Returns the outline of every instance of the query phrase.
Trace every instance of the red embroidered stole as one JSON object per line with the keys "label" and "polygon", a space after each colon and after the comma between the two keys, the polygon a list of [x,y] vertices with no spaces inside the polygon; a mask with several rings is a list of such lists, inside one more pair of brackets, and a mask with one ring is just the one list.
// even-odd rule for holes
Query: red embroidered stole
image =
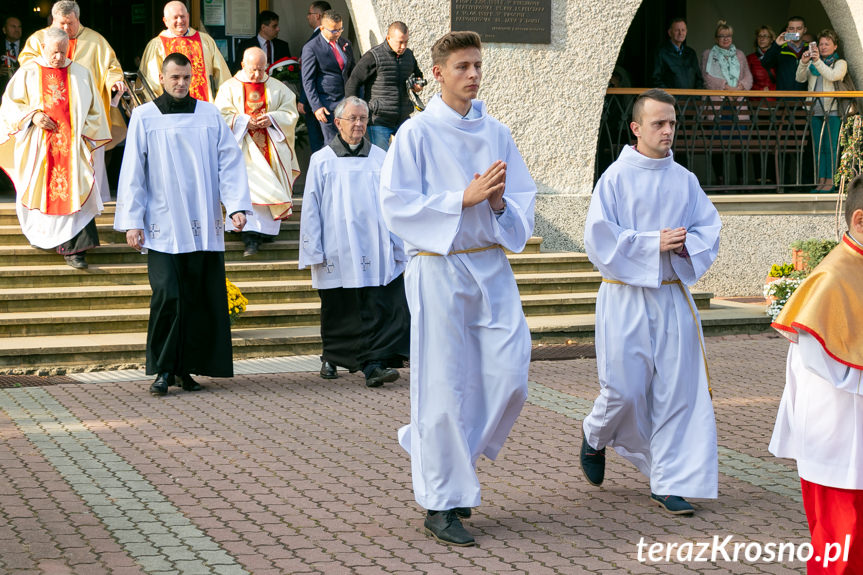
{"label": "red embroidered stole", "polygon": [[71,153],[72,137],[71,120],[72,116],[69,92],[69,77],[68,68],[53,68],[40,66],[41,74],[41,94],[44,113],[50,117],[57,125],[56,131],[43,131],[46,151],[45,180],[46,190],[46,208],[44,213],[52,215],[66,215],[72,213],[73,174]]}
{"label": "red embroidered stole", "polygon": [[192,36],[180,37],[172,37],[160,36],[166,56],[175,52],[183,54],[192,62],[192,74],[190,90],[190,96],[202,101],[209,101],[208,81],[204,59],[204,53],[200,35],[197,31]]}
{"label": "red embroidered stole", "polygon": [[[244,112],[255,119],[267,113],[266,94],[265,83],[261,82],[257,83],[248,82],[244,82]],[[271,164],[269,145],[269,137],[266,129],[249,129],[248,131],[250,136],[269,164]]]}
{"label": "red embroidered stole", "polygon": [[76,47],[77,42],[77,38],[70,38],[68,47],[67,52],[67,58],[74,61],[74,55]]}

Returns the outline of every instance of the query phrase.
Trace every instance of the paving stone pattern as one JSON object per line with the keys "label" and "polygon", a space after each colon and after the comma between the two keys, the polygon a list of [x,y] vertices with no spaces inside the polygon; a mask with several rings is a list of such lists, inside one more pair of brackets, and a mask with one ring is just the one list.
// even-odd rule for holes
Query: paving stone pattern
{"label": "paving stone pattern", "polygon": [[720,448],[720,499],[694,501],[698,511],[693,518],[671,517],[649,502],[648,481],[623,459],[610,452],[605,485],[594,489],[583,479],[578,463],[580,423],[598,392],[595,358],[533,362],[529,400],[497,463],[482,459],[478,465],[484,502],[467,524],[478,539],[476,548],[448,548],[422,533],[423,512],[412,499],[408,457],[395,442],[396,429],[408,421],[408,369],[400,381],[377,389],[366,389],[359,373],[328,382],[311,373],[241,375],[231,380],[200,379],[208,390],[191,394],[174,388],[164,399],[147,395],[145,381],[78,383],[0,391],[0,574],[165,574],[174,573],[255,574],[562,573],[804,573],[802,562],[726,561],[639,561],[637,543],[699,544],[733,535],[733,543],[805,543],[808,537],[793,463],[771,457],[766,450],[783,384],[786,345],[784,339],[763,335],[707,338]]}

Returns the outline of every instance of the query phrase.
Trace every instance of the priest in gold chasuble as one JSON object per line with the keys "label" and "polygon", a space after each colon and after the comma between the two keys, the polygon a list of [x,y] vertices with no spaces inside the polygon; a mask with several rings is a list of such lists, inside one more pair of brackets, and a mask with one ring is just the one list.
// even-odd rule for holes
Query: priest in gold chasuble
{"label": "priest in gold chasuble", "polygon": [[[242,232],[246,257],[253,256],[262,242],[272,241],[279,233],[281,221],[289,218],[292,213],[292,185],[300,171],[294,148],[294,131],[298,118],[295,96],[292,91],[266,73],[266,56],[262,49],[253,47],[245,51],[240,71],[221,86],[215,102],[243,151],[254,210]],[[235,231],[229,220],[226,224],[226,231]]]}
{"label": "priest in gold chasuble", "polygon": [[163,20],[167,28],[149,42],[144,51],[141,62],[141,71],[156,96],[160,95],[163,90],[158,79],[162,64],[167,54],[181,53],[192,62],[192,82],[189,93],[192,97],[202,101],[212,101],[220,85],[231,77],[230,71],[213,38],[207,34],[189,27],[189,14],[184,4],[178,1],[172,1],[165,4]]}
{"label": "priest in gold chasuble", "polygon": [[16,207],[22,230],[32,245],[45,249],[55,248],[64,255],[68,264],[79,269],[87,267],[84,251],[99,245],[94,219],[103,209],[102,199],[94,191],[95,172],[93,166],[94,152],[110,140],[110,131],[89,72],[66,57],[69,40],[67,34],[57,27],[46,31],[42,55],[24,64],[11,80],[0,105],[0,165],[11,177],[17,190]]}

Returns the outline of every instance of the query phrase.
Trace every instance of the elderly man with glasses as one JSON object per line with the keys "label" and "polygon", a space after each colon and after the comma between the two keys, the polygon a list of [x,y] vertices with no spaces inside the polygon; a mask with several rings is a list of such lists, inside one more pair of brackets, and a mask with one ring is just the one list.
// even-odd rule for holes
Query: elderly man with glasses
{"label": "elderly man with glasses", "polygon": [[[345,97],[345,85],[354,67],[354,58],[351,45],[341,37],[344,30],[344,25],[341,15],[333,11],[326,11],[321,18],[320,33],[313,38],[303,47],[301,60],[302,64],[302,85],[311,111],[320,125],[323,133],[323,145],[327,145],[337,132],[333,119],[333,111],[337,103]],[[313,144],[313,151],[320,149]]]}
{"label": "elderly man with glasses", "polygon": [[312,155],[305,185],[301,217],[299,269],[311,268],[313,286],[318,290],[321,302],[322,379],[337,378],[337,365],[352,371],[363,370],[367,387],[377,387],[400,378],[397,369],[409,355],[410,317],[406,301],[403,274],[407,260],[401,240],[389,232],[382,217],[378,193],[381,169],[386,153],[364,138],[369,119],[369,108],[364,100],[350,96],[336,106],[334,111],[336,134],[327,146]]}

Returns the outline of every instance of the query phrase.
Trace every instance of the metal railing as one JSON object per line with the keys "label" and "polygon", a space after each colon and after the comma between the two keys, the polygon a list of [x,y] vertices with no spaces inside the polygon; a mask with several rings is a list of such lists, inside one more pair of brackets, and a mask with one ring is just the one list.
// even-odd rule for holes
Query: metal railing
{"label": "metal railing", "polygon": [[[850,104],[863,101],[863,92],[840,92],[668,90],[677,100],[677,128],[673,148],[676,160],[694,172],[706,192],[760,192],[809,191],[816,186],[820,172],[832,175],[838,163],[838,126],[855,110]],[[624,145],[636,144],[630,128],[631,108],[636,96],[645,90],[637,88],[609,88],[606,93],[600,125],[595,166],[595,181],[617,157]],[[826,120],[817,113],[825,107],[832,108],[831,100],[836,101],[838,120]]]}

